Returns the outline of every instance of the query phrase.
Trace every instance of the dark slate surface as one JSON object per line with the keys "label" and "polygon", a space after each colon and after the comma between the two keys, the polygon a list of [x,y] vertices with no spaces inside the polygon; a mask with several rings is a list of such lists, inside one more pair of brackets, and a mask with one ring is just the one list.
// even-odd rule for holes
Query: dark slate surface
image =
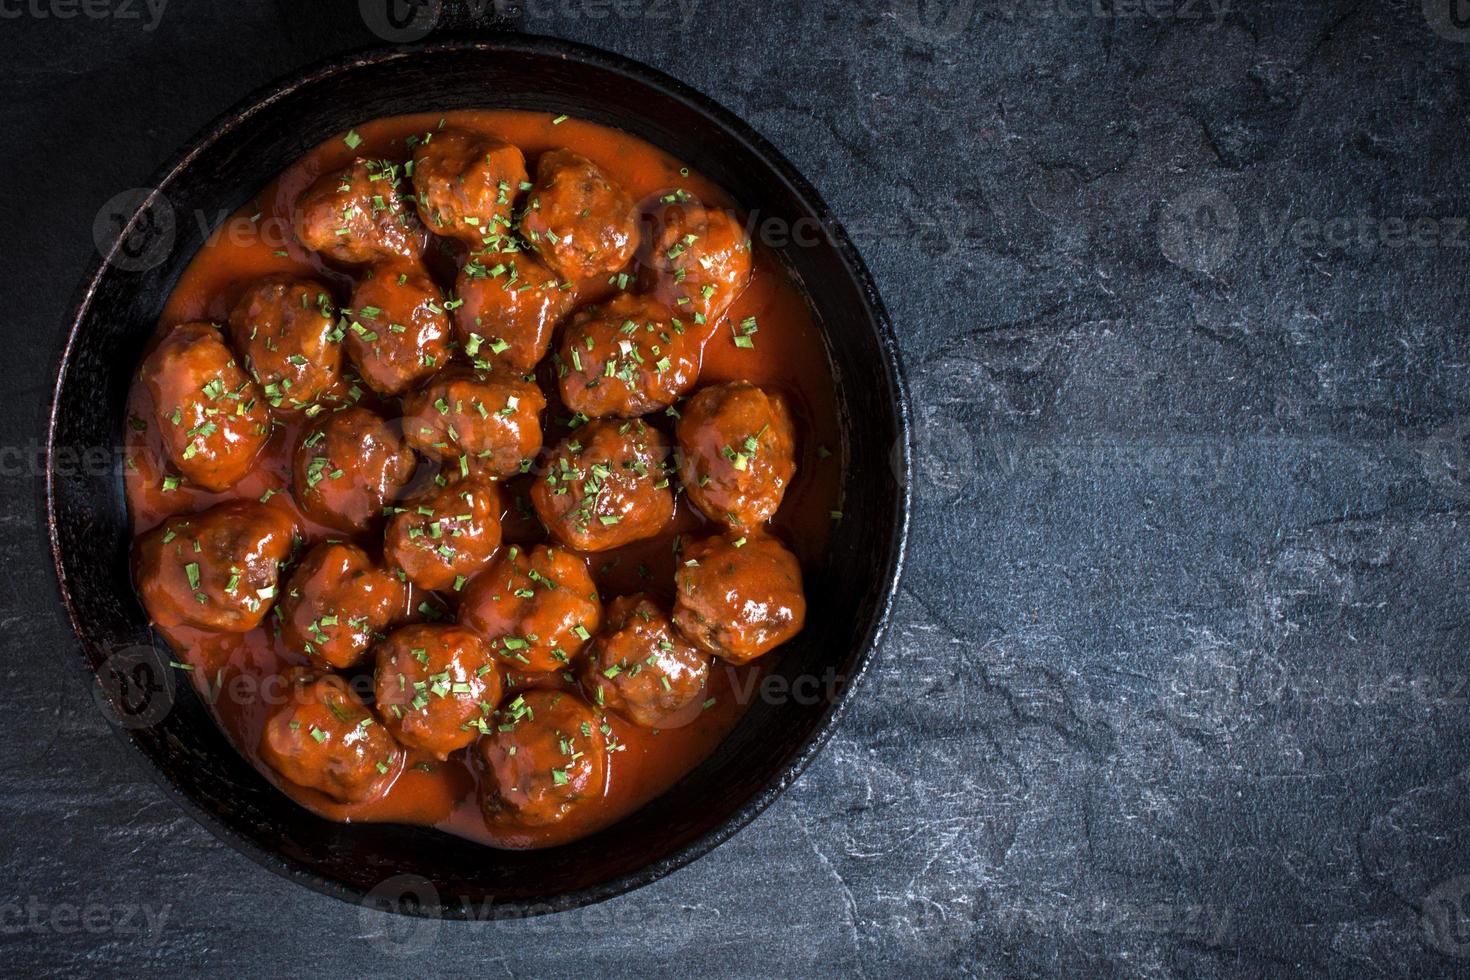
{"label": "dark slate surface", "polygon": [[522,27],[606,46],[672,72],[744,116],[804,169],[859,240],[897,322],[922,426],[913,554],[894,630],[846,722],[818,763],[764,817],[710,856],[650,888],[582,912],[527,922],[401,926],[278,880],[212,839],[169,801],[109,730],[79,679],[42,547],[37,447],[62,324],[102,203],[145,178],[198,128],[253,87],[326,54],[372,41],[354,3],[167,3],[157,18],[138,0],[107,0],[68,20],[69,0],[32,0],[0,7],[0,117],[9,175],[3,485],[5,681],[0,687],[0,970],[71,974],[194,968],[211,973],[393,974],[429,966],[472,975],[1068,974],[1092,976],[1463,975],[1470,963],[1470,666],[1470,481],[1469,194],[1464,176],[1470,26],[1458,28],[1449,0],[1247,4],[1242,0],[875,0],[866,4],[527,0]]}

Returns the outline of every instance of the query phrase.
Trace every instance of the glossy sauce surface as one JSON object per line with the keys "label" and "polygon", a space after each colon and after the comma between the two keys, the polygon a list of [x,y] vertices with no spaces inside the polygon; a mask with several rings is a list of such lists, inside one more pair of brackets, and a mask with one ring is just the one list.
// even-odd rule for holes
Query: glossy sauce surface
{"label": "glossy sauce surface", "polygon": [[[518,848],[554,845],[605,827],[663,792],[714,750],[758,692],[763,661],[739,667],[715,660],[699,715],[687,726],[662,732],[638,727],[609,711],[613,741],[622,748],[609,754],[605,797],[559,825],[531,829],[488,824],[477,801],[477,772],[462,750],[441,761],[422,751],[408,750],[406,763],[386,794],[364,803],[344,804],[282,780],[260,762],[257,749],[270,703],[280,703],[282,670],[308,661],[287,646],[267,620],[266,625],[238,635],[177,626],[165,635],[232,742],[282,790],[303,805],[332,820],[420,823],[496,846]],[[338,305],[349,304],[354,279],[298,244],[290,230],[297,199],[315,178],[361,155],[400,161],[411,155],[407,140],[446,125],[491,136],[521,148],[530,162],[549,149],[569,148],[597,163],[643,205],[679,188],[711,206],[733,207],[726,194],[673,158],[628,134],[572,119],[556,122],[547,114],[487,110],[396,117],[364,123],[354,130],[356,146],[334,137],[297,162],[222,225],[192,261],[166,305],[159,328],[199,319],[224,324],[238,298],[259,278],[278,273],[312,277],[328,285]],[[805,299],[766,251],[757,244],[751,281],[717,325],[703,355],[698,386],[743,379],[779,392],[791,408],[797,431],[797,470],[771,528],[795,552],[808,576],[819,567],[841,486],[841,441],[828,362]],[[133,534],[142,534],[171,515],[196,512],[222,500],[266,498],[295,517],[308,546],[326,538],[349,537],[308,519],[295,505],[290,492],[292,451],[306,418],[278,412],[276,428],[245,478],[225,492],[209,493],[171,477],[147,387],[135,382],[130,394],[125,477]],[[675,538],[717,532],[680,492],[673,522],[661,536],[587,557],[602,600],[643,591],[666,603],[673,598]],[[502,484],[504,546],[539,542],[545,537],[527,501],[531,477],[523,475]],[[429,235],[424,257],[441,288],[452,289],[463,247]],[[543,420],[547,448],[566,436],[568,412],[557,402],[555,377],[544,360],[538,375],[550,403]],[[452,618],[457,594],[413,591],[416,619]],[[507,672],[504,690],[576,686],[566,675]],[[576,306],[603,299],[615,290],[604,275],[575,284]],[[402,415],[396,399],[379,399],[361,385],[354,395],[392,420]],[[751,316],[760,325],[752,346],[736,345],[737,326]],[[381,533],[351,538],[372,555],[381,554]],[[370,700],[371,674],[348,672],[356,690]],[[434,468],[422,459],[414,484],[421,487]],[[672,437],[674,419],[656,415],[651,420]]]}

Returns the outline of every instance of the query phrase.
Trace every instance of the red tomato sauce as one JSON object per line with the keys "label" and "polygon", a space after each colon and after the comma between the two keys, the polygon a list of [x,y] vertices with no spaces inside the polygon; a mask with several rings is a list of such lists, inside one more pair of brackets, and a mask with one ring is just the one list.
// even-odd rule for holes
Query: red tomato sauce
{"label": "red tomato sauce", "polygon": [[[611,824],[667,790],[715,749],[754,699],[769,656],[740,668],[715,660],[702,709],[688,726],[661,732],[642,728],[608,712],[614,738],[625,747],[609,755],[606,795],[555,826],[532,829],[488,825],[478,802],[478,775],[463,749],[443,761],[407,748],[407,764],[386,793],[368,802],[345,805],[281,779],[259,760],[258,748],[273,681],[286,667],[307,663],[303,654],[286,648],[268,617],[264,625],[241,635],[179,626],[165,636],[230,741],[287,795],[319,815],[334,820],[421,824],[502,848],[543,847],[574,839]],[[222,323],[247,285],[263,276],[282,273],[313,277],[329,286],[340,303],[350,297],[352,278],[297,244],[290,230],[296,200],[315,178],[361,156],[400,160],[412,155],[406,140],[444,124],[497,137],[521,148],[529,160],[551,148],[568,147],[598,164],[642,202],[681,188],[708,204],[736,209],[726,193],[670,156],[622,131],[542,113],[479,110],[383,118],[356,126],[357,147],[338,136],[311,150],[217,228],[184,272],[164,309],[158,329],[197,319]],[[757,240],[751,281],[718,326],[704,352],[699,385],[742,378],[785,395],[797,422],[797,471],[771,527],[800,558],[807,578],[818,573],[834,511],[840,506],[842,444],[829,361],[806,299]],[[290,495],[291,453],[303,420],[282,418],[247,477],[223,494],[165,480],[170,472],[147,389],[136,380],[129,395],[125,477],[132,532],[137,537],[172,515],[197,512],[226,499],[263,497],[293,513],[309,545],[325,536],[345,537],[305,518]],[[656,538],[587,557],[604,603],[619,595],[644,590],[666,602],[672,598],[675,537],[716,531],[680,493],[671,529]],[[504,543],[532,543],[545,537],[526,499],[531,476],[505,482]],[[572,686],[561,675],[509,672],[506,690]],[[455,255],[430,245],[425,260],[442,286],[453,286]],[[545,443],[550,447],[567,432],[554,384],[549,385]],[[602,277],[575,284],[578,306],[604,297],[615,289]],[[452,616],[456,595],[417,592],[413,605]],[[760,325],[753,347],[736,346],[734,326],[753,315]],[[368,396],[369,401],[396,417],[396,407]],[[373,555],[381,541],[359,541]]]}

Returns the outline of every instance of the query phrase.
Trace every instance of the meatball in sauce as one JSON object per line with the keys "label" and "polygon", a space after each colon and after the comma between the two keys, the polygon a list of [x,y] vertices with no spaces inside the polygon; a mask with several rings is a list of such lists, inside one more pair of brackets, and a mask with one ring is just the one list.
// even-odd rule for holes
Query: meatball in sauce
{"label": "meatball in sauce", "polygon": [[265,721],[259,748],[260,756],[278,775],[293,784],[322,793],[337,803],[359,803],[380,795],[395,778],[405,756],[396,742],[377,722],[344,678],[331,674],[316,676],[300,668],[288,672],[283,680],[281,702]]}
{"label": "meatball in sauce", "polygon": [[697,340],[667,307],[647,297],[621,294],[606,303],[576,312],[568,322],[558,351],[557,371],[562,399],[569,409],[593,417],[630,418],[665,409],[693,386],[699,375],[701,349]]}
{"label": "meatball in sauce", "polygon": [[530,373],[547,353],[555,327],[572,309],[577,299],[569,284],[555,275],[530,253],[522,251],[498,251],[472,254],[460,272],[455,289],[459,304],[454,311],[455,335],[465,353],[479,365],[504,365],[521,374]]}
{"label": "meatball in sauce", "polygon": [[491,730],[488,720],[501,695],[501,679],[478,636],[458,626],[426,624],[403,627],[377,646],[374,691],[376,711],[391,733],[404,745],[424,750],[441,760]]}
{"label": "meatball in sauce", "polygon": [[377,565],[365,551],[346,542],[327,540],[313,547],[298,563],[281,592],[277,609],[282,638],[290,649],[304,653],[313,665],[323,670],[352,668],[362,660],[372,644],[383,637],[390,626],[408,617],[409,590],[399,577]]}
{"label": "meatball in sauce", "polygon": [[245,632],[258,626],[276,602],[280,568],[292,550],[296,526],[289,513],[278,507],[245,499],[218,504],[200,513],[171,517],[138,540],[135,551],[135,582],[151,621],[162,627],[189,626],[231,633]]}
{"label": "meatball in sauce", "polygon": [[297,205],[296,236],[304,247],[343,264],[358,265],[389,261],[414,261],[419,253],[419,231],[411,221],[400,190],[402,167],[389,161],[358,158],[343,169],[322,175],[300,198]]}
{"label": "meatball in sauce", "polygon": [[404,434],[409,443],[426,456],[457,464],[463,459],[462,470],[482,473],[499,479],[526,470],[542,446],[541,414],[547,403],[536,383],[505,371],[484,372],[456,369],[442,373],[404,400]]}
{"label": "meatball in sauce", "polygon": [[443,486],[433,485],[426,492],[405,500],[388,522],[384,540],[384,558],[393,567],[401,570],[412,584],[428,590],[462,590],[469,578],[486,566],[495,555],[501,543],[501,502],[496,485],[478,477],[451,478]]}
{"label": "meatball in sauce", "polygon": [[152,399],[159,431],[171,462],[190,483],[207,490],[223,491],[237,483],[251,468],[256,457],[270,437],[272,425],[270,410],[259,388],[251,381],[212,323],[194,322],[181,324],[169,330],[143,364],[140,373]]}
{"label": "meatball in sauce", "polygon": [[792,416],[783,397],[746,382],[731,382],[702,389],[689,399],[676,426],[679,477],[688,495],[707,517],[735,528],[752,528],[765,523],[774,515],[795,472],[795,432]]}
{"label": "meatball in sauce", "polygon": [[460,239],[473,247],[511,233],[513,202],[528,178],[524,158],[517,146],[456,129],[430,132],[419,144],[413,155],[412,177],[418,211],[424,224],[433,234]]}
{"label": "meatball in sauce", "polygon": [[529,548],[510,546],[500,559],[474,579],[464,592],[459,613],[460,622],[485,639],[489,648],[506,666],[529,672],[543,672],[567,669],[601,623],[602,605],[585,560],[566,549],[539,545]]}
{"label": "meatball in sauce", "polygon": [[482,804],[488,820],[534,827],[555,824],[600,800],[605,793],[607,776],[607,731],[603,719],[579,696],[563,691],[535,690],[514,697],[496,712],[490,733],[475,744],[476,757],[482,769]]}
{"label": "meatball in sauce", "polygon": [[591,644],[581,674],[583,686],[592,704],[615,711],[645,728],[676,728],[691,722],[701,708],[710,669],[710,658],[675,630],[667,612],[646,595],[617,597],[608,607],[606,627]]}
{"label": "meatball in sauce", "polygon": [[532,503],[543,524],[556,539],[573,548],[589,552],[604,551],[659,534],[670,523],[674,508],[674,497],[666,467],[668,446],[663,434],[640,420],[597,420],[575,429],[549,456],[531,491]]}
{"label": "meatball in sauce", "polygon": [[329,527],[346,532],[361,532],[382,521],[385,505],[396,499],[415,472],[415,457],[396,428],[366,408],[355,407],[326,412],[303,431],[295,451],[292,471],[293,493],[304,514]]}
{"label": "meatball in sauce", "polygon": [[245,365],[272,407],[280,411],[304,410],[333,389],[340,377],[342,356],[335,304],[330,292],[319,282],[288,276],[273,276],[256,281],[245,291],[230,312],[229,327],[233,348],[243,356]]}
{"label": "meatball in sauce", "polygon": [[537,163],[535,184],[528,193],[518,226],[522,235],[540,255],[544,263],[560,277],[575,280],[614,273],[626,266],[635,254],[639,238],[637,211],[629,194],[598,165],[574,151],[559,149],[542,153]]}
{"label": "meatball in sauce", "polygon": [[655,216],[646,262],[653,296],[699,328],[694,332],[707,337],[751,279],[752,259],[749,236],[734,215],[728,211],[706,208],[676,200],[665,205]]}
{"label": "meatball in sauce", "polygon": [[448,361],[451,327],[443,294],[421,266],[414,265],[388,265],[376,267],[371,274],[359,280],[352,297],[349,326],[345,334],[346,351],[368,386],[382,395],[399,395],[439,371]]}
{"label": "meatball in sauce", "polygon": [[796,635],[804,624],[806,609],[800,565],[795,556],[772,536],[762,534],[748,536],[733,533],[692,542],[685,547],[675,578],[674,620],[682,634],[699,647],[731,663],[742,664],[763,655]]}

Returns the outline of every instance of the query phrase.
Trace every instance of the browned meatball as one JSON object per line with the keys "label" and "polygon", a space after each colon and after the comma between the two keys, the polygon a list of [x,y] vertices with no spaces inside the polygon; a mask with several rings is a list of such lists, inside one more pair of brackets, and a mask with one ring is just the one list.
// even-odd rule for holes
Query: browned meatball
{"label": "browned meatball", "polygon": [[530,190],[519,224],[523,237],[538,251],[546,265],[560,276],[573,280],[614,273],[626,265],[635,253],[638,241],[638,226],[635,206],[630,196],[593,162],[570,150],[560,149],[543,153],[537,163],[535,186]]}
{"label": "browned meatball", "polygon": [[272,407],[288,411],[307,408],[331,388],[341,376],[341,336],[337,331],[335,303],[328,289],[316,281],[288,276],[270,276],[254,282],[242,295],[229,314],[230,338]]}
{"label": "browned meatball", "polygon": [[400,193],[401,168],[392,162],[359,158],[341,170],[325,174],[318,178],[299,199],[296,226],[297,239],[307,248],[346,264],[364,264],[392,260],[415,259],[419,248],[418,232],[408,217],[408,211]]}
{"label": "browned meatball", "polygon": [[529,373],[548,351],[555,325],[570,311],[576,299],[573,292],[535,257],[526,252],[496,252],[472,255],[457,279],[456,292],[461,304],[454,311],[456,337],[466,353],[479,364],[502,364],[519,373]]}
{"label": "browned meatball", "polygon": [[375,695],[377,711],[387,727],[403,744],[425,750],[442,759],[489,730],[488,718],[501,697],[501,676],[489,659],[478,636],[458,626],[441,624],[407,626],[394,632],[376,648]]}
{"label": "browned meatball", "polygon": [[702,704],[710,667],[709,657],[687,641],[674,628],[667,613],[645,595],[618,597],[608,607],[606,629],[593,641],[581,673],[582,684],[593,704],[616,711],[640,726],[651,728],[676,728],[691,722]]}
{"label": "browned meatball", "polygon": [[408,441],[427,456],[447,461],[467,460],[461,470],[473,470],[494,477],[504,477],[524,470],[543,444],[539,417],[547,402],[536,383],[505,371],[486,372],[455,369],[433,378],[423,387],[404,399],[404,434]]}
{"label": "browned meatball", "polygon": [[142,600],[151,620],[163,628],[185,625],[227,632],[244,632],[258,626],[275,601],[280,566],[293,548],[294,520],[283,509],[249,500],[221,503],[198,514],[173,516],[137,540],[134,577]]}
{"label": "browned meatball", "polygon": [[236,362],[217,329],[209,323],[197,322],[180,324],[170,330],[141,366],[141,375],[153,402],[162,441],[172,463],[187,480],[204,489],[216,491],[227,489],[246,475],[271,433],[271,412],[259,389]]}
{"label": "browned meatball", "polygon": [[478,477],[467,477],[429,488],[427,492],[406,501],[388,522],[383,550],[388,563],[402,570],[412,583],[426,589],[461,589],[469,578],[490,563],[501,542],[501,504],[496,485]]}
{"label": "browned meatball", "polygon": [[676,572],[674,620],[681,632],[698,646],[732,663],[743,664],[765,653],[795,636],[804,624],[806,610],[800,566],[795,556],[774,538],[760,533],[747,537],[733,533],[687,544]]}
{"label": "browned meatball", "polygon": [[599,420],[584,425],[565,438],[548,460],[545,472],[536,479],[531,492],[533,507],[552,535],[565,544],[582,551],[602,551],[656,535],[664,529],[672,518],[674,501],[665,467],[669,448],[662,434],[639,420]]}
{"label": "browned meatball", "polygon": [[305,653],[315,666],[322,670],[351,668],[363,659],[369,647],[381,637],[391,625],[408,615],[408,589],[396,576],[375,564],[363,550],[344,542],[325,541],[310,549],[289,577],[278,605],[282,637],[289,648]]}
{"label": "browned meatball", "polygon": [[699,374],[702,349],[696,336],[663,305],[648,297],[620,294],[606,303],[579,310],[568,322],[558,349],[557,371],[562,398],[569,409],[593,417],[634,417],[667,408],[696,383]]}
{"label": "browned meatball", "polygon": [[765,522],[777,511],[795,470],[795,432],[791,414],[783,398],[742,380],[704,388],[690,398],[676,427],[680,478],[691,500],[710,518],[736,528],[752,528]]}
{"label": "browned meatball", "polygon": [[563,692],[535,690],[516,697],[496,711],[491,732],[476,743],[474,753],[482,768],[482,805],[488,819],[532,828],[558,823],[580,807],[595,805],[605,795],[607,782],[607,728],[602,720],[580,696]]}
{"label": "browned meatball", "polygon": [[370,388],[384,395],[399,395],[444,367],[448,359],[451,328],[442,293],[421,266],[377,266],[370,274],[359,280],[352,296],[352,308],[345,337],[347,353]]}
{"label": "browned meatball", "polygon": [[419,214],[429,230],[439,235],[461,239],[474,247],[488,239],[511,234],[511,211],[515,197],[528,178],[524,158],[519,148],[491,138],[457,130],[442,130],[431,133],[415,150],[412,173]]}
{"label": "browned meatball", "polygon": [[310,518],[341,531],[360,532],[375,524],[383,514],[385,504],[393,500],[414,475],[415,457],[398,432],[379,416],[360,406],[325,413],[303,432],[293,458],[293,491],[296,501]]}
{"label": "browned meatball", "polygon": [[362,802],[380,795],[400,771],[404,754],[388,732],[376,723],[359,697],[342,677],[331,674],[317,677],[299,667],[285,674],[284,702],[267,717],[260,741],[260,758],[290,783],[321,792],[340,803]]}
{"label": "browned meatball", "polygon": [[711,329],[703,332],[707,335],[750,281],[752,264],[750,240],[745,230],[731,213],[675,201],[664,207],[656,217],[648,257],[654,295],[674,310],[677,315]]}
{"label": "browned meatball", "polygon": [[585,560],[567,550],[538,545],[528,550],[514,545],[492,566],[471,581],[464,594],[459,613],[460,622],[488,641],[488,648],[509,666],[526,671],[553,671],[567,668],[589,637],[598,630],[601,619],[601,604]]}

